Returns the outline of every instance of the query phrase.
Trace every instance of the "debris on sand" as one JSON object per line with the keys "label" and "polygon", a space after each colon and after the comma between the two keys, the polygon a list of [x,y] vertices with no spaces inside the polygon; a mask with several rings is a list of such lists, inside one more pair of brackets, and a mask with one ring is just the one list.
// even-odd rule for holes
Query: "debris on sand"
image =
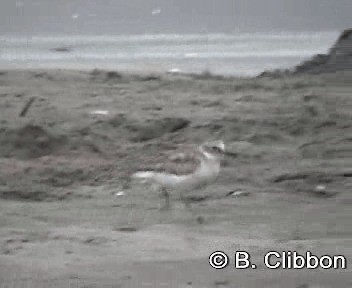
{"label": "debris on sand", "polygon": [[93,112],[92,110],[89,114],[93,116],[105,116],[109,115],[109,111],[107,110],[94,110]]}
{"label": "debris on sand", "polygon": [[[335,178],[344,177],[351,177],[351,173],[348,171],[339,171],[335,172],[327,173],[316,171],[306,171],[308,172],[287,173],[282,174],[274,177],[272,180],[273,183],[278,183],[287,181],[304,180],[312,180],[317,181],[319,180],[330,181]],[[319,185],[316,187],[320,186],[319,190],[323,188]]]}
{"label": "debris on sand", "polygon": [[36,98],[37,97],[31,97],[27,102],[19,114],[20,117],[24,117],[27,113],[29,109],[33,103]]}
{"label": "debris on sand", "polygon": [[184,198],[186,199],[186,200],[190,202],[200,202],[205,201],[211,198],[211,196],[209,195],[191,195]]}
{"label": "debris on sand", "polygon": [[125,196],[125,192],[123,191],[119,191],[114,194],[114,195],[118,197],[123,196]]}
{"label": "debris on sand", "polygon": [[216,288],[227,287],[231,286],[230,285],[230,282],[227,280],[221,280],[219,281],[215,281],[214,284]]}
{"label": "debris on sand", "polygon": [[181,72],[181,70],[177,68],[171,68],[173,69],[169,69],[167,72],[167,73],[172,74],[180,74]]}
{"label": "debris on sand", "polygon": [[[338,171],[327,173],[328,172],[308,171],[307,172],[289,173],[283,174],[272,179],[273,183],[283,183],[287,189],[293,192],[300,192],[307,193],[313,196],[318,197],[328,198],[333,197],[340,193],[340,189],[338,183],[343,182],[343,179],[350,176],[348,172],[342,171]],[[327,183],[330,183],[328,188]]]}
{"label": "debris on sand", "polygon": [[326,190],[326,186],[324,185],[317,185],[315,188],[315,190],[320,192],[321,191],[325,191]]}
{"label": "debris on sand", "polygon": [[238,197],[249,196],[250,194],[250,192],[245,190],[240,189],[236,189],[236,190],[231,191],[226,194],[227,197],[231,196],[232,197]]}
{"label": "debris on sand", "polygon": [[316,186],[313,192],[315,195],[323,197],[332,197],[334,196],[339,193],[336,191],[332,191],[328,189],[327,188],[325,185],[316,185]]}
{"label": "debris on sand", "polygon": [[135,227],[128,226],[126,227],[122,227],[114,229],[114,231],[129,232],[136,232],[137,230],[137,228]]}
{"label": "debris on sand", "polygon": [[72,51],[72,48],[70,47],[65,46],[61,47],[57,47],[50,50],[52,51],[59,52],[67,52],[65,53],[70,52]]}
{"label": "debris on sand", "polygon": [[152,15],[156,15],[161,13],[161,9],[159,7],[152,10]]}

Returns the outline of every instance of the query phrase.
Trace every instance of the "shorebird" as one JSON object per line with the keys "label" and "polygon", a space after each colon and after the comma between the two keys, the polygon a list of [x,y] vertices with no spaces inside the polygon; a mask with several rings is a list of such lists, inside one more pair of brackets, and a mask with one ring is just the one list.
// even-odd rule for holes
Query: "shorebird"
{"label": "shorebird", "polygon": [[157,157],[153,158],[155,165],[151,166],[147,166],[142,170],[140,170],[132,174],[132,178],[138,178],[156,183],[159,186],[161,194],[165,199],[165,204],[163,208],[170,208],[170,195],[171,191],[180,191],[181,201],[182,199],[188,208],[189,206],[183,194],[184,192],[199,188],[211,183],[216,179],[220,171],[221,161],[225,152],[225,145],[223,141],[219,140],[216,141],[206,142],[198,146],[186,146],[182,147],[171,154],[167,153],[161,156],[162,160]]}

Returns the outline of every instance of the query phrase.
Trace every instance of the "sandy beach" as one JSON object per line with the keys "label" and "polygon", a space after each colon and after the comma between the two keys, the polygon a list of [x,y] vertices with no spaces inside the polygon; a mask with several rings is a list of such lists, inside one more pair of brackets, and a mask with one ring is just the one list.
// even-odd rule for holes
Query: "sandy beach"
{"label": "sandy beach", "polygon": [[[53,70],[2,70],[0,74],[0,287],[75,287],[79,288],[108,287],[186,287],[191,288],[222,287],[277,287],[296,288],[351,287],[352,243],[351,207],[352,105],[352,72],[312,75],[293,75],[251,78],[228,78],[212,75],[132,74],[98,70],[91,71]],[[190,193],[192,212],[184,207],[177,195],[173,195],[172,208],[167,211],[159,211],[159,194],[153,187],[129,180],[129,176],[137,167],[144,155],[150,155],[175,144],[199,144],[209,139],[223,139],[227,146],[227,154],[219,179],[213,184]],[[349,263],[347,269],[268,269],[262,261],[266,252],[289,250],[304,253],[309,251],[316,255],[344,255]],[[213,269],[208,262],[209,254],[218,250],[226,252],[232,260],[237,249],[249,252],[258,269],[235,269],[233,262],[223,270]]]}

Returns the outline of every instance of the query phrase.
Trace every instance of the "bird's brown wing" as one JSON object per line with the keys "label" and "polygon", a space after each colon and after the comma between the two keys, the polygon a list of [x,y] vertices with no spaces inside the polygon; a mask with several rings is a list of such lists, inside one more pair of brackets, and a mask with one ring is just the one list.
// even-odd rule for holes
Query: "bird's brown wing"
{"label": "bird's brown wing", "polygon": [[189,174],[193,172],[200,165],[201,153],[193,146],[186,146],[185,145],[177,147],[177,149],[160,152],[158,155],[150,156],[146,157],[143,161],[144,162],[138,170],[143,171],[154,171],[166,173],[170,174],[183,175]]}

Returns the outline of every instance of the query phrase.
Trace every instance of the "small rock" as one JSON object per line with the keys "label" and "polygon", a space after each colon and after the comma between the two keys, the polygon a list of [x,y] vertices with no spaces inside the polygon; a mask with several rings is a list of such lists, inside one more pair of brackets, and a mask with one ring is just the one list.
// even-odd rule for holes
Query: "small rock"
{"label": "small rock", "polygon": [[204,224],[205,220],[203,216],[198,216],[196,219],[197,223],[200,224]]}
{"label": "small rock", "polygon": [[250,192],[245,190],[237,189],[238,190],[231,191],[226,194],[226,196],[237,197],[249,196],[250,194]]}
{"label": "small rock", "polygon": [[229,285],[229,281],[227,280],[221,280],[223,281],[218,281],[214,282],[215,287],[228,287]]}
{"label": "small rock", "polygon": [[303,285],[298,285],[297,288],[308,288],[311,286],[307,284],[301,284]]}
{"label": "small rock", "polygon": [[109,115],[109,111],[105,110],[95,110],[93,111],[92,112],[91,110],[90,115],[96,116],[96,115],[100,116],[101,115],[105,116]]}
{"label": "small rock", "polygon": [[339,193],[336,191],[332,191],[328,190],[326,186],[324,185],[317,185],[314,190],[313,192],[318,196],[325,197],[332,197],[334,196]]}
{"label": "small rock", "polygon": [[115,231],[128,232],[133,232],[137,231],[137,228],[133,227],[122,227],[114,229]]}
{"label": "small rock", "polygon": [[169,69],[167,72],[171,74],[177,74],[181,73],[181,70],[177,68],[171,68],[173,69]]}
{"label": "small rock", "polygon": [[52,49],[51,50],[51,51],[60,52],[71,52],[72,48],[70,47],[57,47]]}
{"label": "small rock", "polygon": [[326,190],[326,186],[324,185],[317,185],[315,188],[316,191],[318,192],[325,191]]}
{"label": "small rock", "polygon": [[118,191],[120,192],[116,192],[115,195],[116,196],[125,196],[125,192],[123,191]]}

